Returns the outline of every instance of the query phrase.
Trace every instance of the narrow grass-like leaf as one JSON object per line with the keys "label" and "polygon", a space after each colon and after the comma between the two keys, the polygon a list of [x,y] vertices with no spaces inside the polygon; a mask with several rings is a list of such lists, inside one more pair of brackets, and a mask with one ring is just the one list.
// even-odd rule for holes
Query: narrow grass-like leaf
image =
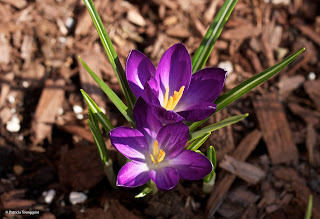
{"label": "narrow grass-like leaf", "polygon": [[211,180],[215,173],[216,165],[217,165],[216,160],[216,155],[215,150],[213,146],[210,146],[207,152],[207,158],[212,162],[213,166],[213,171],[208,175],[204,178],[204,182],[207,183]]}
{"label": "narrow grass-like leaf", "polygon": [[131,112],[128,108],[122,101],[107,84],[95,74],[81,58],[80,56],[79,58],[80,62],[99,86],[110,99],[113,103],[127,120],[128,121],[132,123],[133,121],[131,115],[130,117],[132,110]]}
{"label": "narrow grass-like leaf", "polygon": [[187,142],[190,142],[203,136],[216,130],[224,127],[238,122],[245,118],[250,114],[247,113],[245,114],[239,115],[227,118],[223,120],[205,127],[198,131],[191,133],[189,137],[190,140]]}
{"label": "narrow grass-like leaf", "polygon": [[89,125],[91,131],[95,142],[99,153],[100,157],[104,164],[109,160],[109,157],[104,140],[98,124],[98,123],[90,109],[88,111],[89,117],[88,121]]}
{"label": "narrow grass-like leaf", "polygon": [[203,68],[206,62],[209,57],[212,50],[216,41],[220,35],[221,32],[224,26],[235,6],[238,0],[226,0],[221,8],[217,14],[214,20],[210,26],[206,34],[199,47],[195,53],[192,59],[192,72],[194,73],[199,70]]}
{"label": "narrow grass-like leaf", "polygon": [[100,122],[107,133],[114,128],[110,121],[101,110],[97,105],[84,90],[80,89],[82,90],[80,90],[91,111],[95,118]]}
{"label": "narrow grass-like leaf", "polygon": [[151,179],[146,185],[144,189],[137,195],[136,194],[135,198],[140,198],[144,197],[149,194],[155,194],[158,190],[155,184]]}
{"label": "narrow grass-like leaf", "polygon": [[[238,99],[242,96],[247,93],[254,88],[266,81],[270,78],[278,73],[295,59],[304,51],[305,51],[305,48],[300,49],[300,50],[286,58],[277,64],[254,76],[243,82],[226,93],[218,98],[215,102],[217,104],[217,108],[216,112],[220,111],[222,109],[233,102]],[[192,132],[209,118],[209,116],[207,119],[191,124],[189,128],[190,132]]]}
{"label": "narrow grass-like leaf", "polygon": [[148,187],[145,187],[139,194],[134,197],[137,198],[142,198],[149,194],[153,192],[152,188]]}
{"label": "narrow grass-like leaf", "polygon": [[94,24],[98,33],[103,46],[105,50],[109,60],[118,80],[123,92],[127,102],[130,111],[132,111],[135,100],[135,98],[133,94],[128,85],[128,84],[124,70],[120,62],[117,54],[108,35],[99,15],[92,1],[93,0],[83,0],[86,6]]}
{"label": "narrow grass-like leaf", "polygon": [[104,140],[103,136],[102,136],[98,121],[94,115],[90,108],[88,111],[89,116],[88,123],[96,145],[100,156],[101,161],[103,162],[104,168],[104,173],[105,173],[110,184],[113,189],[116,189],[116,179],[115,174],[113,169],[113,165],[112,161],[109,156],[108,153]]}
{"label": "narrow grass-like leaf", "polygon": [[187,148],[187,150],[190,150],[195,151],[207,140],[211,133],[207,133],[207,134],[200,137],[191,143]]}
{"label": "narrow grass-like leaf", "polygon": [[309,200],[307,208],[304,219],[311,219],[312,215],[312,211],[313,199],[312,195],[309,195]]}

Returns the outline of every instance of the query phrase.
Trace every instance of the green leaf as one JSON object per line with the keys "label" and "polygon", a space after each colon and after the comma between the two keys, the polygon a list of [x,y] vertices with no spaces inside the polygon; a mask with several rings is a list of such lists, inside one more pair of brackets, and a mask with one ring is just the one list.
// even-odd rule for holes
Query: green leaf
{"label": "green leaf", "polygon": [[91,131],[95,142],[99,153],[100,157],[104,164],[109,160],[109,157],[104,140],[99,127],[98,123],[90,109],[88,111],[89,117],[88,121],[89,125]]}
{"label": "green leaf", "polygon": [[248,114],[237,115],[237,116],[230,117],[218,122],[205,127],[198,131],[191,133],[189,137],[191,139],[187,142],[190,142],[203,136],[216,130],[224,127],[238,122],[247,117],[250,114],[246,113]]}
{"label": "green leaf", "polygon": [[110,99],[113,103],[127,120],[128,121],[132,123],[133,123],[133,119],[132,118],[128,113],[128,108],[122,101],[107,84],[94,73],[81,58],[80,56],[79,59],[81,63],[98,85]]}
{"label": "green leaf", "polygon": [[108,35],[99,15],[92,1],[93,0],[83,0],[86,6],[94,24],[98,33],[103,46],[105,50],[109,60],[118,80],[123,92],[127,102],[129,110],[132,111],[134,103],[135,103],[135,98],[133,94],[128,85],[128,84],[124,70],[120,62],[117,54]]}
{"label": "green leaf", "polygon": [[191,143],[187,148],[187,150],[189,150],[196,151],[208,138],[211,134],[212,133],[207,133],[207,134],[200,137]]}
{"label": "green leaf", "polygon": [[84,90],[80,89],[82,90],[80,90],[91,111],[94,116],[102,125],[106,132],[108,132],[114,128],[110,121],[101,110],[97,105]]}
{"label": "green leaf", "polygon": [[[215,102],[217,105],[217,109],[215,113],[219,111],[239,98],[250,91],[254,88],[266,81],[270,78],[278,73],[284,68],[288,65],[294,60],[304,51],[305,51],[305,48],[300,49],[300,50],[286,58],[274,66],[269,68],[262,72],[254,76],[243,82],[226,93],[218,98]],[[209,118],[209,117],[204,120],[197,122],[193,123],[189,128],[191,133],[192,132]]]}
{"label": "green leaf", "polygon": [[142,198],[149,194],[153,192],[153,189],[149,187],[145,187],[139,194],[134,197],[137,198]]}
{"label": "green leaf", "polygon": [[313,199],[312,195],[309,195],[309,200],[307,208],[304,219],[311,219],[312,215],[312,211]]}
{"label": "green leaf", "polygon": [[213,165],[213,169],[211,173],[204,178],[204,182],[207,183],[211,180],[215,173],[216,165],[217,165],[216,158],[216,154],[215,150],[213,146],[210,146],[207,152],[207,158],[211,161]]}
{"label": "green leaf", "polygon": [[228,19],[236,4],[238,0],[226,0],[221,8],[217,14],[214,20],[210,26],[206,34],[199,47],[195,53],[192,60],[192,72],[194,73],[199,70],[203,68],[206,62],[209,57],[212,50],[216,41],[220,35],[224,26]]}

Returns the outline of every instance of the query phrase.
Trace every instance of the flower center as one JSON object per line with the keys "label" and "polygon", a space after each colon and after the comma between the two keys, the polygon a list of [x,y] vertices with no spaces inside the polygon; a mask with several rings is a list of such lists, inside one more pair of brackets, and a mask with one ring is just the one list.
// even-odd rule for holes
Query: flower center
{"label": "flower center", "polygon": [[177,91],[174,91],[174,95],[169,97],[169,85],[166,89],[165,97],[164,98],[163,107],[168,110],[173,110],[181,98],[184,90],[185,86],[182,86],[177,93]]}
{"label": "flower center", "polygon": [[157,139],[154,143],[153,148],[153,154],[150,154],[151,159],[153,163],[157,165],[158,163],[162,162],[165,156],[165,152],[161,149],[159,152],[159,147]]}

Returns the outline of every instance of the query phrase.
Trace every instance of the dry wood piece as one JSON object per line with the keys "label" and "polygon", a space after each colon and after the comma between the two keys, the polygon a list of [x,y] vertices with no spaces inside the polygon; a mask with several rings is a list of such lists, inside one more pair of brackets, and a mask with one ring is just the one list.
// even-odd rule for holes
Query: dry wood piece
{"label": "dry wood piece", "polygon": [[19,9],[20,9],[24,8],[27,4],[27,1],[25,0],[1,0],[1,2],[7,3]]}
{"label": "dry wood piece", "polygon": [[237,160],[230,156],[226,155],[225,154],[225,159],[220,162],[219,166],[222,168],[244,180],[250,184],[256,184],[265,177],[266,173],[264,171],[257,167],[251,164],[240,161]]}
{"label": "dry wood piece", "polygon": [[292,91],[299,87],[305,80],[305,78],[304,77],[300,75],[295,75],[297,76],[289,77],[285,76],[281,77],[279,84],[279,94],[282,98],[286,98],[290,93]]}
{"label": "dry wood piece", "polygon": [[317,80],[313,81],[306,81],[304,84],[304,88],[307,93],[309,96],[313,101],[319,110],[320,110],[320,80]]}
{"label": "dry wood piece", "polygon": [[[217,210],[220,206],[226,195],[233,182],[236,178],[236,176],[225,171],[222,171],[218,176],[213,191],[208,200],[206,207],[206,212],[208,216],[208,217],[212,217]],[[250,133],[243,139],[235,150],[232,154],[232,156],[236,159],[240,161],[245,161],[250,154],[255,148],[261,138],[261,133],[257,130],[255,130]]]}
{"label": "dry wood piece", "polygon": [[173,37],[182,38],[186,38],[190,36],[190,32],[187,29],[180,25],[176,25],[171,27],[166,30],[166,34]]}
{"label": "dry wood piece", "polygon": [[253,103],[263,137],[266,143],[269,154],[271,158],[272,163],[275,164],[293,162],[295,163],[298,162],[298,152],[296,146],[293,141],[292,135],[286,116],[284,110],[275,93],[270,93],[256,99]]}
{"label": "dry wood piece", "polygon": [[65,92],[64,88],[65,80],[61,79],[54,81],[51,79],[47,79],[38,104],[36,110],[34,120],[32,124],[32,128],[35,134],[34,139],[34,144],[38,144],[47,137],[51,136],[52,126],[54,124],[55,118],[58,113],[59,107],[61,109],[64,98]]}
{"label": "dry wood piece", "polygon": [[288,105],[291,111],[295,114],[299,116],[304,119],[305,122],[309,124],[316,124],[319,122],[320,116],[320,112],[311,110],[307,108],[301,106],[295,103],[289,103]]}
{"label": "dry wood piece", "polygon": [[[88,93],[91,98],[96,102],[99,107],[105,108],[105,99],[106,97],[103,92],[89,74],[79,61],[80,71],[80,79],[82,87],[86,93]],[[80,55],[82,59],[86,62],[90,69],[92,69],[99,78],[103,78],[99,67],[99,58],[98,54],[93,53],[89,51],[85,52]]]}
{"label": "dry wood piece", "polygon": [[1,208],[4,209],[14,210],[27,209],[31,207],[35,204],[35,201],[31,200],[28,200],[24,199],[26,190],[24,189],[18,189],[20,190],[15,190],[7,192],[1,195]]}
{"label": "dry wood piece", "polygon": [[242,41],[248,38],[250,38],[258,36],[261,32],[261,30],[257,28],[252,24],[250,23],[246,23],[248,24],[244,24],[232,29],[222,31],[221,37],[224,39],[233,40],[240,40]]}
{"label": "dry wood piece", "polygon": [[6,100],[7,96],[8,95],[10,91],[10,87],[12,82],[14,78],[14,73],[12,72],[10,72],[8,73],[2,77],[1,76],[0,83],[1,87],[0,102],[0,108],[2,107]]}
{"label": "dry wood piece", "polygon": [[3,38],[0,38],[0,64],[8,64],[10,61],[11,48],[8,41],[5,37],[1,37]]}
{"label": "dry wood piece", "polygon": [[318,44],[319,47],[320,45],[320,38],[319,34],[314,31],[312,27],[308,26],[307,26],[304,24],[295,24],[294,22],[294,24],[301,32],[312,40],[317,44]]}
{"label": "dry wood piece", "polygon": [[129,11],[127,15],[127,19],[134,24],[135,24],[139,26],[144,26],[146,25],[146,21],[145,20],[142,16],[137,10],[132,9],[130,10],[129,8]]}
{"label": "dry wood piece", "polygon": [[249,48],[246,52],[248,57],[252,62],[252,64],[254,68],[254,69],[258,74],[258,72],[262,72],[263,70],[263,68],[258,56],[257,55],[257,54],[250,49]]}
{"label": "dry wood piece", "polygon": [[312,124],[308,124],[307,128],[306,145],[308,152],[309,163],[313,166],[318,167],[320,166],[320,153],[319,148],[317,142],[317,134]]}

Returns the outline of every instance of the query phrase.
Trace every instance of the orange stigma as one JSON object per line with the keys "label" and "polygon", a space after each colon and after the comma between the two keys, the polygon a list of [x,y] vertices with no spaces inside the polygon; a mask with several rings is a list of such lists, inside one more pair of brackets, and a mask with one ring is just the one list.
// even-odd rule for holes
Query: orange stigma
{"label": "orange stigma", "polygon": [[182,96],[185,86],[182,86],[178,92],[176,91],[174,91],[174,95],[169,97],[169,85],[166,89],[163,105],[162,105],[165,109],[169,110],[173,110],[178,103]]}
{"label": "orange stigma", "polygon": [[153,148],[153,154],[150,154],[151,159],[153,163],[157,165],[158,163],[162,162],[165,156],[165,152],[161,149],[160,151],[159,148],[158,142],[157,139],[154,143]]}

